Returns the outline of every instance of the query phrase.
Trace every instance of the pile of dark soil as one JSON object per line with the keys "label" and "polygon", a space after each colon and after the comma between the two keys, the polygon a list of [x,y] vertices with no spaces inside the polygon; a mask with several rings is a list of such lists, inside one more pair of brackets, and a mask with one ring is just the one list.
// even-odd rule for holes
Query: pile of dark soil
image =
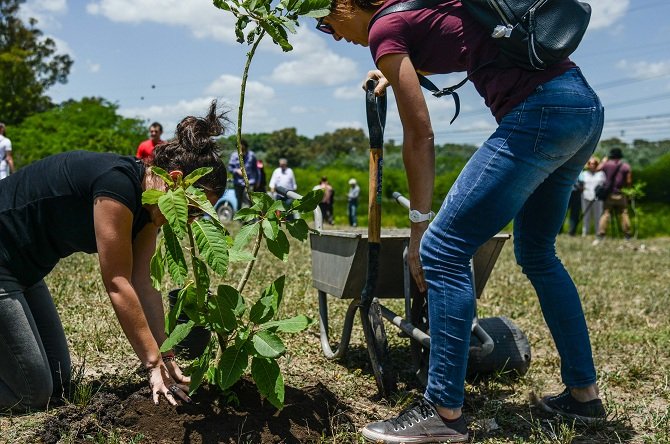
{"label": "pile of dark soil", "polygon": [[45,422],[39,437],[44,443],[55,443],[64,437],[68,437],[68,442],[88,442],[97,436],[106,436],[112,431],[128,439],[139,438],[141,443],[238,443],[242,442],[265,443],[302,443],[318,441],[325,436],[331,436],[341,431],[353,430],[353,425],[346,413],[347,408],[338,401],[333,393],[320,383],[301,389],[286,386],[284,410],[278,411],[268,402],[261,399],[255,386],[250,381],[242,380],[232,390],[233,394],[224,395],[203,385],[195,395],[191,404],[170,405],[163,399],[157,407],[151,401],[148,387],[142,387],[127,396],[100,391],[85,408],[71,405],[58,409],[56,414]]}

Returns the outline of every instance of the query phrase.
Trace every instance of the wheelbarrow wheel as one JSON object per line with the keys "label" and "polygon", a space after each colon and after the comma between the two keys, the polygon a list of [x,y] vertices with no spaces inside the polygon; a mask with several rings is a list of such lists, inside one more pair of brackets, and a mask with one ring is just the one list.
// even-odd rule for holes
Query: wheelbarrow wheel
{"label": "wheelbarrow wheel", "polygon": [[[367,320],[368,326],[365,325],[366,320],[362,318],[363,328],[366,334],[366,342],[371,364],[377,387],[381,396],[387,397],[396,390],[396,375],[390,363],[388,342],[378,301],[374,300],[371,304],[367,314]],[[361,310],[361,316],[364,317],[365,310]]]}
{"label": "wheelbarrow wheel", "polygon": [[[529,368],[531,360],[531,354],[530,345],[526,336],[521,329],[506,317],[479,318],[479,324],[493,340],[494,347],[491,353],[483,357],[471,353],[468,360],[467,378],[472,381],[484,377],[503,376],[515,378],[525,375]],[[479,341],[476,336],[472,334],[471,345],[479,345]]]}
{"label": "wheelbarrow wheel", "polygon": [[[427,292],[423,293],[417,291],[413,295],[411,310],[411,323],[416,327],[425,333],[429,334],[428,308],[427,299]],[[412,340],[410,343],[412,358],[415,373],[421,385],[426,386],[429,361],[429,348],[424,346],[418,341]]]}

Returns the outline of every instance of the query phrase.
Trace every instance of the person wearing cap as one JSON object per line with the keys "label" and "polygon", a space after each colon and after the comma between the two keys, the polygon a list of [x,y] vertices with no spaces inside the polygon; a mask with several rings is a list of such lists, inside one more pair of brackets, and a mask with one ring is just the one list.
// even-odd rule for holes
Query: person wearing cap
{"label": "person wearing cap", "polygon": [[0,121],[0,179],[6,178],[9,174],[14,172],[15,170],[12,153],[12,145],[10,139],[5,136],[5,124]]}
{"label": "person wearing cap", "polygon": [[355,178],[351,178],[348,182],[350,187],[347,195],[348,203],[348,214],[349,222],[350,226],[355,227],[357,226],[357,211],[358,201],[360,193],[360,189]]}
{"label": "person wearing cap", "polygon": [[632,170],[629,164],[623,160],[623,154],[621,149],[614,148],[609,152],[609,156],[604,157],[599,169],[605,173],[605,184],[611,184],[611,191],[605,201],[602,215],[599,220],[597,237],[595,243],[602,241],[605,237],[611,214],[613,214],[616,220],[620,217],[620,227],[625,239],[630,239],[631,235],[631,226],[628,214],[628,201],[626,197],[622,192],[622,188],[628,187],[632,185]]}

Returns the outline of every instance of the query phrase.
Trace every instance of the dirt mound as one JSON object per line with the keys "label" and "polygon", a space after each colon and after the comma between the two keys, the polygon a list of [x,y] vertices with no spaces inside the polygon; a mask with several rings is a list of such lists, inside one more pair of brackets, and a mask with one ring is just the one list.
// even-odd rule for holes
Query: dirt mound
{"label": "dirt mound", "polygon": [[236,443],[243,442],[266,443],[301,443],[318,441],[324,436],[330,436],[340,430],[353,430],[353,425],[346,413],[346,409],[326,387],[320,384],[300,389],[286,386],[284,410],[278,411],[268,402],[261,399],[256,388],[250,381],[242,380],[227,396],[205,386],[201,387],[193,398],[193,403],[170,406],[164,399],[158,407],[151,402],[148,387],[143,387],[124,398],[112,393],[98,393],[86,407],[68,406],[59,410],[58,414],[46,421],[39,438],[46,443],[55,443],[63,437],[68,437],[70,442],[90,442],[91,437],[114,430],[128,438],[142,436],[141,443]]}

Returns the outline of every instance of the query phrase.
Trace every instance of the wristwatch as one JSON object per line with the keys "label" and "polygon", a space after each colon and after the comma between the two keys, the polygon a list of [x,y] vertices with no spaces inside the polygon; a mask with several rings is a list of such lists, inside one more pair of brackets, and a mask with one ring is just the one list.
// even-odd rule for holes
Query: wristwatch
{"label": "wristwatch", "polygon": [[416,210],[410,210],[409,213],[409,218],[412,223],[417,223],[432,220],[435,215],[435,214],[432,210],[428,213],[421,213],[420,211]]}

